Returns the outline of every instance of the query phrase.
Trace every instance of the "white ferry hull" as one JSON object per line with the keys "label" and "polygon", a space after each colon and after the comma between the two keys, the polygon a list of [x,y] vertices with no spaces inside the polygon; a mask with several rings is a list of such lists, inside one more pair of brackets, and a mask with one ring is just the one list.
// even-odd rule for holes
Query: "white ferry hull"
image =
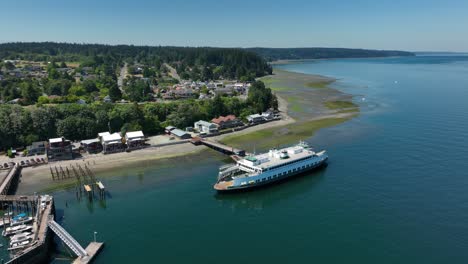
{"label": "white ferry hull", "polygon": [[253,189],[272,184],[284,181],[293,177],[310,171],[315,170],[326,165],[328,159],[328,155],[325,155],[314,161],[310,162],[302,168],[302,166],[291,172],[286,172],[286,174],[275,177],[267,178],[270,176],[260,175],[259,178],[263,180],[256,181],[258,180],[251,180],[245,184],[241,184],[237,183],[233,180],[231,185],[223,184],[218,183],[214,185],[214,189],[221,193],[241,191]]}

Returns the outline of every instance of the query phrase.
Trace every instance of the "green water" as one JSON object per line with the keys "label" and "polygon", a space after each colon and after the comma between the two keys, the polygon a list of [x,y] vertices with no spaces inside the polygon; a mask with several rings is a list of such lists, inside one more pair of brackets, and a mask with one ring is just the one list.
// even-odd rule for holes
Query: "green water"
{"label": "green water", "polygon": [[[100,175],[109,191],[109,196],[105,202],[78,202],[72,191],[62,191],[54,193],[59,221],[83,246],[92,240],[94,231],[98,232],[97,238],[107,244],[95,263],[366,263],[466,263],[468,259],[468,162],[468,143],[466,131],[468,131],[468,57],[421,56],[413,58],[361,59],[314,62],[280,66],[285,69],[308,73],[317,73],[340,78],[336,86],[346,92],[356,94],[355,101],[361,105],[361,114],[357,118],[337,126],[321,130],[307,141],[318,148],[327,148],[330,158],[329,166],[323,170],[309,173],[299,178],[258,191],[229,195],[217,195],[212,188],[218,167],[226,162],[224,156],[212,151],[186,157],[161,161],[134,169],[115,171],[111,177]],[[67,255],[67,251],[60,247],[60,259]]]}

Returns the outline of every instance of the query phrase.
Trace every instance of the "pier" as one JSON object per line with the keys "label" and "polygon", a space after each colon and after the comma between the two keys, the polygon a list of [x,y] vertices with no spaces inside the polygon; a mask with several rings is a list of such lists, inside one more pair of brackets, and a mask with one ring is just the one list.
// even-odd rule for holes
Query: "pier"
{"label": "pier", "polygon": [[53,220],[48,221],[48,225],[53,232],[63,241],[65,245],[73,251],[78,257],[72,263],[78,264],[82,264],[91,262],[99,251],[103,247],[104,243],[96,242],[91,242],[85,250],[66,230]]}
{"label": "pier", "polygon": [[[32,216],[32,229],[33,237],[29,245],[15,249],[10,252],[11,259],[4,263],[42,263],[48,259],[50,247],[52,243],[54,233],[77,257],[73,263],[81,264],[84,263],[90,263],[101,249],[105,243],[91,242],[85,249],[62,227],[54,221],[55,209],[53,197],[46,195],[41,196],[37,195],[9,195],[14,194],[21,175],[22,167],[16,164],[0,180],[0,206],[8,213],[0,218],[0,226],[7,227],[12,220],[12,216],[22,213]],[[97,180],[93,172],[86,165],[83,167],[77,164],[77,167],[65,168],[60,167],[50,168],[53,180],[58,180],[74,178],[77,179],[77,186],[81,190],[88,186],[90,193],[94,194],[94,189],[98,189],[102,200],[105,196],[105,188],[103,183]]]}
{"label": "pier", "polygon": [[245,150],[238,149],[233,147],[222,144],[221,143],[206,139],[198,137],[195,137],[191,139],[191,143],[195,145],[199,145],[201,144],[220,152],[224,154],[230,155],[245,156]]}
{"label": "pier", "polygon": [[53,220],[48,221],[48,225],[55,234],[79,257],[83,257],[88,255],[86,251],[66,230]]}
{"label": "pier", "polygon": [[22,167],[17,164],[15,164],[9,171],[6,176],[3,180],[0,185],[0,195],[6,195],[10,193],[16,186],[19,180],[21,173],[21,171]]}
{"label": "pier", "polygon": [[94,173],[88,166],[88,164],[80,164],[76,163],[75,165],[71,164],[69,168],[67,165],[64,169],[62,166],[58,166],[50,167],[51,176],[53,181],[62,180],[73,179],[76,181],[75,188],[76,196],[79,201],[85,193],[90,201],[94,199],[95,189],[98,194],[98,198],[102,200],[106,198],[106,189],[104,185],[101,181],[97,179]]}

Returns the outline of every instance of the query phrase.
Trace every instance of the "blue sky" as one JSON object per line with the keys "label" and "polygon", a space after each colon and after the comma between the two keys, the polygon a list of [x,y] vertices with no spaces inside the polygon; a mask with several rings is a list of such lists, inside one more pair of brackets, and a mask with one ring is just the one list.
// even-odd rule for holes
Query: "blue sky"
{"label": "blue sky", "polygon": [[86,43],[153,45],[243,47],[339,47],[385,49],[397,49],[415,51],[468,51],[468,0],[461,1],[407,0],[380,1],[294,0],[285,1],[247,0],[228,1],[218,0],[201,0],[193,1],[171,0],[113,0],[81,0],[77,1],[57,0],[0,0],[0,42],[21,41],[52,41]]}

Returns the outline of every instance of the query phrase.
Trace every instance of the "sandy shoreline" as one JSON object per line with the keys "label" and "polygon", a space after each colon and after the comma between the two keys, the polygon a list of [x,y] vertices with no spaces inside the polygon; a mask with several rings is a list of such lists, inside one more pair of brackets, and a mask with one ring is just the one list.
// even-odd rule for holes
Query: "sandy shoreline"
{"label": "sandy shoreline", "polygon": [[[18,188],[17,192],[26,194],[63,185],[74,180],[58,181],[53,181],[50,174],[49,166],[61,166],[65,168],[71,164],[89,164],[93,171],[97,173],[107,172],[137,165],[141,163],[154,161],[162,159],[178,157],[197,153],[207,149],[203,146],[195,146],[189,143],[174,145],[159,147],[150,147],[145,149],[133,151],[129,153],[125,152],[106,155],[101,154],[87,155],[80,159],[56,162],[41,166],[24,168],[21,182]],[[226,137],[234,135],[239,136],[245,135],[254,132],[274,128],[281,128],[299,121],[290,115],[291,111],[289,97],[288,93],[276,93],[282,118],[281,120],[271,122],[251,127],[237,132],[220,135],[212,138],[214,140],[221,140]],[[275,70],[275,75],[265,77],[279,78],[285,82],[296,82],[303,85],[306,83],[314,83],[333,82],[335,79],[317,75],[312,75],[296,73],[279,70]],[[345,95],[334,89],[326,88],[328,89],[316,89],[315,93],[320,93],[321,100],[313,103],[323,105],[323,99],[327,99],[339,97]],[[329,118],[340,118],[350,115],[321,110],[316,114],[308,116],[307,120],[317,120]]]}
{"label": "sandy shoreline", "polygon": [[[80,159],[52,162],[47,165],[43,165],[34,167],[28,167],[23,169],[21,183],[18,188],[17,193],[29,194],[50,187],[72,181],[73,180],[57,181],[53,181],[51,177],[50,167],[61,166],[64,168],[71,165],[80,164],[89,164],[94,173],[106,172],[123,168],[145,162],[149,162],[163,159],[172,158],[188,155],[195,154],[206,149],[206,146],[196,146],[190,143],[183,143],[181,144],[158,147],[150,147],[143,149],[130,152],[124,152],[105,155],[101,154],[87,155]],[[278,96],[279,109],[282,113],[283,119],[251,127],[237,132],[225,134],[211,138],[217,140],[224,138],[226,136],[234,134],[245,134],[269,128],[284,126],[295,122],[295,120],[287,115],[287,101]]]}

